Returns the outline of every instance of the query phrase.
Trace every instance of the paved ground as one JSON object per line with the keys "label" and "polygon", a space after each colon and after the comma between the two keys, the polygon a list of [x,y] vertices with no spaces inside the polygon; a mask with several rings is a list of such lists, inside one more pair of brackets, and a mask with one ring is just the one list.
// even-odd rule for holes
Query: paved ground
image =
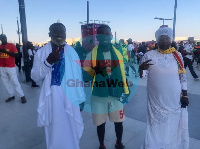
{"label": "paved ground", "polygon": [[[42,128],[36,128],[37,116],[36,112],[40,88],[31,88],[30,83],[26,83],[23,73],[18,74],[20,82],[28,100],[28,104],[22,105],[20,102],[20,98],[16,97],[15,101],[9,103],[5,103],[5,99],[9,96],[6,91],[0,79],[0,149],[45,149],[45,141],[44,132]],[[125,113],[127,117],[124,123],[124,129],[123,142],[127,149],[139,149],[144,140],[146,125],[146,79],[140,79],[139,84],[133,98],[130,102],[125,108]],[[188,70],[188,89],[190,100],[190,105],[188,109],[189,113],[189,120],[190,142],[190,149],[200,149],[200,116],[199,118],[200,110],[199,106],[200,96],[200,82],[196,82],[192,79],[191,75]],[[84,121],[85,127],[83,135],[80,143],[81,149],[97,149],[99,145],[96,133],[96,127],[92,123],[92,118],[90,113],[84,112],[82,114]],[[107,121],[106,128],[106,134],[105,143],[108,149],[114,149],[115,139],[116,141],[113,124]],[[195,69],[199,75],[200,77],[200,72]],[[133,76],[129,78],[133,78]]]}

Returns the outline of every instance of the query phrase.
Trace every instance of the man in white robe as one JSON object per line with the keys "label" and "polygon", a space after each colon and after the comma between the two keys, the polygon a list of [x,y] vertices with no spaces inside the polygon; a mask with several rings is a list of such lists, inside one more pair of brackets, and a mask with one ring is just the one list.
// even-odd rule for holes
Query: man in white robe
{"label": "man in white robe", "polygon": [[51,41],[48,43],[35,54],[33,68],[31,72],[32,79],[36,82],[43,81],[39,99],[38,110],[38,127],[45,127],[45,131],[46,139],[47,149],[80,149],[79,144],[83,131],[83,123],[82,118],[80,113],[79,104],[85,101],[85,96],[84,91],[82,87],[70,87],[66,86],[67,80],[77,80],[82,81],[82,74],[81,65],[76,63],[80,60],[76,52],[72,47],[65,43],[66,37],[66,30],[65,26],[61,23],[55,23],[50,26],[49,30],[50,30],[49,36],[51,37]]}
{"label": "man in white robe", "polygon": [[[170,48],[171,43],[173,36],[173,32],[171,28],[165,27],[161,27],[156,33],[156,39],[158,43],[159,47],[157,50],[150,51],[145,54],[143,58],[142,63],[140,66],[140,71],[142,74],[143,70],[148,70],[147,93],[148,93],[147,116],[147,127],[145,140],[142,149],[189,149],[188,120],[187,107],[189,103],[187,93],[187,83],[185,71],[183,64],[183,60],[181,54],[177,52],[174,48]],[[182,92],[182,97],[180,96]]]}

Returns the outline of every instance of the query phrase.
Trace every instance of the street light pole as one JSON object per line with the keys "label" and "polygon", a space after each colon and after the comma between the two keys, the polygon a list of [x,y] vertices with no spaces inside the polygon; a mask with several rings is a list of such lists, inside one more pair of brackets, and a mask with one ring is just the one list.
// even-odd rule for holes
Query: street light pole
{"label": "street light pole", "polygon": [[174,13],[173,27],[173,41],[175,41],[175,34],[176,20],[176,16],[177,4],[177,0],[175,0]]}
{"label": "street light pole", "polygon": [[1,23],[1,27],[2,33],[3,35],[3,27]]}
{"label": "street light pole", "polygon": [[162,20],[163,21],[163,25],[164,25],[164,21],[167,20],[174,20],[172,19],[168,19],[155,17],[154,19]]}
{"label": "street light pole", "polygon": [[23,45],[24,65],[26,80],[27,81],[31,81],[30,72],[29,59],[27,45],[28,40],[27,33],[26,18],[25,9],[25,5],[24,0],[18,0],[19,6],[20,19],[21,25],[22,39]]}
{"label": "street light pole", "polygon": [[87,1],[87,24],[89,24],[89,1]]}

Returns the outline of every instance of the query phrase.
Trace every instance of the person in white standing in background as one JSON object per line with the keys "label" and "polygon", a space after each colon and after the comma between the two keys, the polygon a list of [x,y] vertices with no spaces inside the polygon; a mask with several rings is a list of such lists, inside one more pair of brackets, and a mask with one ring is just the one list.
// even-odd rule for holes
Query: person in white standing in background
{"label": "person in white standing in background", "polygon": [[195,73],[192,63],[193,65],[192,61],[193,57],[193,48],[192,44],[193,40],[189,38],[188,39],[188,44],[185,45],[184,50],[185,52],[184,53],[185,55],[183,59],[184,59],[184,66],[186,70],[187,65],[195,81],[199,81],[199,79],[196,73]]}
{"label": "person in white standing in background", "polygon": [[127,40],[128,44],[127,48],[128,56],[129,58],[127,63],[125,64],[126,66],[126,76],[129,76],[129,67],[131,67],[131,68],[135,74],[135,77],[138,77],[138,74],[134,66],[135,63],[136,65],[136,61],[134,53],[134,48],[133,43],[131,38],[130,38]]}
{"label": "person in white standing in background", "polygon": [[[36,51],[32,43],[33,42],[28,42],[27,45],[28,49],[29,61],[30,68],[32,69],[33,65],[34,56],[36,53]],[[35,81],[31,80],[32,82],[32,86],[30,87],[39,87],[36,83]]]}

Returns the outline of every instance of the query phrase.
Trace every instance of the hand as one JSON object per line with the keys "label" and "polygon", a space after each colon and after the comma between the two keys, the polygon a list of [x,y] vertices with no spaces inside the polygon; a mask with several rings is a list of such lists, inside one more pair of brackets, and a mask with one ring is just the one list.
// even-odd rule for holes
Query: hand
{"label": "hand", "polygon": [[142,70],[148,70],[148,68],[152,65],[154,64],[149,64],[147,63],[153,60],[148,60],[146,61],[139,66],[139,69]]}
{"label": "hand", "polygon": [[129,94],[124,94],[124,93],[121,95],[122,96],[118,98],[119,101],[124,104],[129,102],[128,101]]}
{"label": "hand", "polygon": [[189,101],[187,97],[182,96],[180,100],[181,104],[181,108],[185,108],[189,105]]}
{"label": "hand", "polygon": [[52,65],[53,64],[59,60],[60,58],[60,51],[64,48],[59,47],[61,48],[58,47],[58,49],[53,51],[53,52],[49,54],[48,58],[46,59],[48,63]]}
{"label": "hand", "polygon": [[7,52],[5,48],[4,49],[0,49],[0,52],[4,53],[8,53]]}
{"label": "hand", "polygon": [[95,71],[96,75],[99,74],[101,74],[103,77],[103,70],[107,68],[104,66],[103,67],[100,65],[100,61],[97,61],[97,65],[94,67],[93,68]]}

